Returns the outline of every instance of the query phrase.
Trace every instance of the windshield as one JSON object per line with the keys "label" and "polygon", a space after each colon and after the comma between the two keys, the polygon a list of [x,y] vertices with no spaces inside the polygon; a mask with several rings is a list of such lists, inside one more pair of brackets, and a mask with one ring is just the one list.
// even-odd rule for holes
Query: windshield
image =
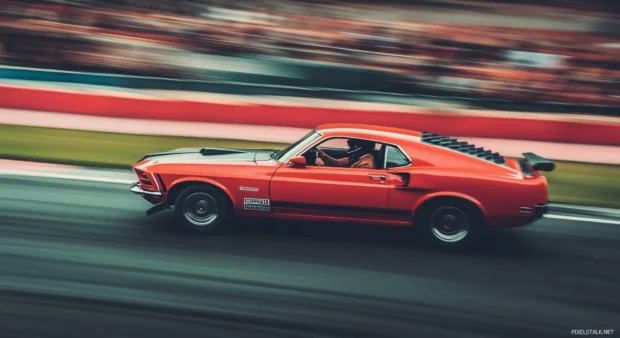
{"label": "windshield", "polygon": [[284,163],[286,162],[304,148],[313,142],[321,136],[316,130],[314,130],[296,142],[290,145],[284,149],[279,152],[276,159],[279,162]]}

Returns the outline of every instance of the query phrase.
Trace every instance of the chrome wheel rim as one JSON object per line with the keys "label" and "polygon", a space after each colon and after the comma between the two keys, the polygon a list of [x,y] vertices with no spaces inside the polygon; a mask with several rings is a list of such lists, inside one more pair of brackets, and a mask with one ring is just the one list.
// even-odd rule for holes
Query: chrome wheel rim
{"label": "chrome wheel rim", "polygon": [[438,239],[444,242],[451,243],[458,242],[464,239],[470,231],[470,221],[466,214],[461,210],[455,207],[446,206],[435,210],[431,217],[431,229],[434,236]]}
{"label": "chrome wheel rim", "polygon": [[202,192],[198,192],[192,194],[185,199],[183,206],[183,212],[186,219],[191,223],[200,227],[210,226],[217,218],[219,214],[219,206],[216,200],[209,194]]}

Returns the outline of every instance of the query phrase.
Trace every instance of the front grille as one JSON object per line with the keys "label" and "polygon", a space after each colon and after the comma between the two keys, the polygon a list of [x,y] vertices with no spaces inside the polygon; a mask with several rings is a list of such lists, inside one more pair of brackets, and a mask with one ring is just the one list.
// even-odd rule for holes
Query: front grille
{"label": "front grille", "polygon": [[140,187],[145,190],[153,191],[157,191],[158,189],[156,185],[152,180],[147,173],[141,170],[135,169],[134,170],[135,172],[138,177],[140,183]]}
{"label": "front grille", "polygon": [[149,180],[147,174],[143,172],[142,172],[138,174],[141,184],[151,186],[153,185],[151,181]]}

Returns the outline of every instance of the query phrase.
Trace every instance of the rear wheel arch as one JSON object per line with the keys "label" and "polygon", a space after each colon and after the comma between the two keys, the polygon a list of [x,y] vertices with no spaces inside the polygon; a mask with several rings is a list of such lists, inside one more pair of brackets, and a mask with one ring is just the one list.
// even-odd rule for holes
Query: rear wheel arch
{"label": "rear wheel arch", "polygon": [[414,224],[423,215],[425,211],[438,205],[459,204],[471,211],[478,217],[480,222],[484,222],[486,215],[485,209],[479,201],[467,195],[454,193],[444,193],[440,194],[429,195],[425,198],[418,201],[414,208],[414,216],[413,220]]}
{"label": "rear wheel arch", "polygon": [[484,229],[485,220],[483,211],[476,203],[469,199],[458,196],[450,195],[441,195],[426,199],[421,203],[415,211],[412,221],[414,226],[413,227],[426,241],[426,243],[436,248],[451,250],[458,250],[466,248],[471,248],[472,244],[476,243],[481,233]]}

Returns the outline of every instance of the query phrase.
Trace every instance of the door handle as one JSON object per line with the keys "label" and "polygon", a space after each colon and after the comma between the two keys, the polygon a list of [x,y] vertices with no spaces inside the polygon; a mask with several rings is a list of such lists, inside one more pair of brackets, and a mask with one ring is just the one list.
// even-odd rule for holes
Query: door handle
{"label": "door handle", "polygon": [[380,179],[381,181],[381,183],[385,183],[386,177],[385,175],[377,175],[369,174],[368,176],[372,179]]}

